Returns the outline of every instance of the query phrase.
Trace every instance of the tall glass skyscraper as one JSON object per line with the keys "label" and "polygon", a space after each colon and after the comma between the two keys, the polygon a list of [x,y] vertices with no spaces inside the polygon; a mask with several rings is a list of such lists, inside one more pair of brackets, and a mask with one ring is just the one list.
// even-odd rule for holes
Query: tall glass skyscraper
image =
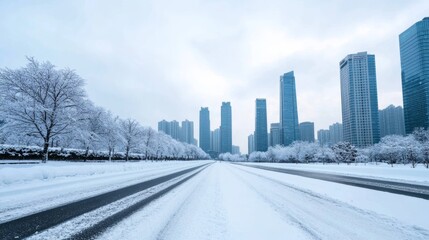
{"label": "tall glass skyscraper", "polygon": [[412,132],[416,128],[420,127],[429,128],[429,17],[425,17],[423,20],[416,23],[399,35],[400,51],[402,84],[404,111],[405,130],[407,134]]}
{"label": "tall glass skyscraper", "polygon": [[376,78],[375,56],[365,52],[361,52],[356,54],[350,54],[339,63],[340,68],[341,88],[342,115],[343,123],[343,139],[358,147],[365,147],[378,142],[380,137],[379,126],[378,104]]}
{"label": "tall glass skyscraper", "polygon": [[292,71],[280,76],[280,113],[281,143],[285,146],[290,145],[293,141],[300,140],[300,136],[299,127],[297,106],[296,93],[295,81],[294,72]]}
{"label": "tall glass skyscraper", "polygon": [[232,153],[232,113],[231,106],[230,102],[223,102],[221,108],[221,116],[220,137],[220,153],[228,153],[226,152]]}
{"label": "tall glass skyscraper", "polygon": [[267,151],[268,149],[268,142],[267,121],[267,116],[266,99],[256,99],[256,105],[255,126],[255,131],[254,135],[255,145],[255,150],[258,151]]}
{"label": "tall glass skyscraper", "polygon": [[209,110],[206,106],[206,108],[201,108],[199,115],[199,145],[201,149],[207,153],[210,149],[210,121]]}

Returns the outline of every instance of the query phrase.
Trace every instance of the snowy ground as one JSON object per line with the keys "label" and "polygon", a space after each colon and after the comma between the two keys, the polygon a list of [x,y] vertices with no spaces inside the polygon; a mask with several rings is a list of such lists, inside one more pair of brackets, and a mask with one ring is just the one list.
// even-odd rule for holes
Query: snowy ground
{"label": "snowy ground", "polygon": [[[218,162],[209,166],[197,175],[106,231],[98,239],[344,239],[429,239],[429,201],[421,199],[313,179],[222,162]],[[0,185],[0,216],[5,219],[37,209],[41,205],[45,207],[70,199],[74,199],[104,191],[194,166],[202,165],[207,161],[195,162],[160,162],[84,164],[67,164],[17,167],[13,170],[26,169],[30,172],[39,172],[48,167],[59,168],[44,179],[37,174],[28,174],[36,177],[31,178],[23,174],[22,179],[9,178]],[[170,181],[143,192],[135,194],[89,213],[34,236],[30,239],[59,239],[71,236],[73,232],[102,219],[159,190],[168,186],[175,181]],[[387,172],[391,167],[378,170],[384,178],[402,179],[398,176],[413,176]],[[365,174],[364,166],[346,174]],[[352,166],[342,166],[330,165],[332,172],[340,172],[340,167],[346,168]],[[81,169],[80,174],[70,174],[68,167]],[[424,182],[421,177],[406,180]],[[3,165],[0,169],[0,174],[5,171]],[[314,168],[323,168],[314,164]]]}
{"label": "snowy ground", "polygon": [[406,182],[429,185],[429,169],[426,169],[423,165],[419,165],[415,168],[413,168],[409,165],[397,164],[392,167],[385,163],[377,163],[379,164],[370,163],[362,164],[364,163],[346,165],[348,164],[326,164],[324,165],[320,163],[310,164],[275,163],[246,163],[244,164],[266,166],[280,168],[310,171],[329,173],[352,176],[356,176],[368,178],[390,180],[395,181]]}
{"label": "snowy ground", "polygon": [[429,213],[429,201],[332,183],[225,163],[215,163],[196,177],[104,233],[99,239],[429,239],[429,224],[426,219]]}
{"label": "snowy ground", "polygon": [[191,167],[205,164],[208,161],[183,161],[149,162],[103,162],[97,163],[49,162],[45,164],[13,165],[0,165],[0,222],[2,222],[13,219],[17,217],[69,202],[95,195],[154,178]]}

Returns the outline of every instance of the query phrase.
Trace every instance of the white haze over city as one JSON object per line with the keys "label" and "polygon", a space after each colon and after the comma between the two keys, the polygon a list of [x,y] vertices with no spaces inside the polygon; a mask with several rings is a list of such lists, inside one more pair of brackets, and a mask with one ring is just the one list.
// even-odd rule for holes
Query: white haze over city
{"label": "white haze over city", "polygon": [[0,1],[0,67],[18,68],[26,64],[26,56],[32,56],[41,61],[49,60],[61,68],[70,67],[86,80],[86,89],[90,98],[98,105],[108,109],[124,118],[135,118],[144,125],[156,128],[157,122],[163,119],[180,121],[188,118],[195,122],[195,137],[198,138],[198,113],[201,106],[209,107],[212,130],[220,125],[220,106],[223,101],[231,101],[233,117],[233,144],[241,147],[242,153],[247,151],[247,136],[254,131],[254,98],[267,98],[268,122],[278,122],[279,96],[279,75],[294,69],[296,79],[299,121],[315,121],[315,129],[326,128],[334,122],[341,122],[341,107],[338,62],[348,54],[363,51],[375,54],[376,58],[379,109],[391,104],[402,105],[398,34],[429,13],[429,5],[427,1],[308,1],[125,1],[45,1],[41,2],[11,1]]}

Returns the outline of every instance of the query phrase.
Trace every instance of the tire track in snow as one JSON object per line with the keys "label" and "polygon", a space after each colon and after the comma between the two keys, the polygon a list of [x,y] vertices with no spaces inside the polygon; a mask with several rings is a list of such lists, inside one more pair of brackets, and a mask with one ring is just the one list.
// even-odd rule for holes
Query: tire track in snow
{"label": "tire track in snow", "polygon": [[378,215],[378,214],[360,209],[339,201],[330,198],[263,175],[244,169],[244,167],[230,165],[231,168],[235,170],[235,174],[262,198],[273,208],[277,211],[281,212],[287,219],[291,219],[313,237],[317,239],[380,239],[380,237],[388,239],[429,239],[429,232],[425,229],[413,226],[405,226],[393,219]]}

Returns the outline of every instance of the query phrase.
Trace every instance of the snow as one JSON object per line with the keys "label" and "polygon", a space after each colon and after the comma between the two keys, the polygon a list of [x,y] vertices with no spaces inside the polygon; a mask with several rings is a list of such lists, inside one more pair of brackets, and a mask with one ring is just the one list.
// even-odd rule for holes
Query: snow
{"label": "snow", "polygon": [[45,209],[62,204],[91,196],[150,179],[195,166],[199,166],[209,161],[175,161],[153,162],[109,162],[89,163],[57,162],[48,162],[47,164],[5,165],[0,165],[0,222],[10,220],[20,216]]}
{"label": "snow", "polygon": [[225,163],[215,163],[192,179],[143,209],[105,232],[99,239],[429,239],[429,223],[425,220],[429,213],[429,202],[425,200],[317,180]]}
{"label": "snow", "polygon": [[282,163],[246,163],[244,164],[255,165],[298,170],[310,171],[327,173],[344,175],[387,180],[416,183],[425,185],[429,185],[429,169],[427,169],[422,165],[417,165],[416,168],[412,168],[411,165],[396,164],[392,167],[385,163],[380,163],[376,164],[372,163],[346,164],[324,164],[318,163],[304,164]]}
{"label": "snow", "polygon": [[[429,239],[429,201],[422,199],[281,173],[224,162],[216,162],[179,186],[104,232],[97,239],[280,239]],[[23,176],[3,177],[7,180],[0,186],[0,223],[29,213],[111,190],[187,168],[204,164],[210,161],[170,161],[168,162],[127,162],[83,163],[53,162],[48,164],[0,166],[1,172],[13,172]],[[163,189],[193,173],[191,172],[180,177],[127,197],[75,218],[31,237],[30,239],[58,239],[69,238],[75,233]],[[411,173],[428,171],[423,168],[411,169],[397,166],[393,168],[381,165],[356,165],[279,164],[257,163],[263,165],[278,166],[351,175],[378,177],[406,181],[424,182],[425,178],[417,174],[413,179]],[[42,177],[45,170],[46,177]]]}

